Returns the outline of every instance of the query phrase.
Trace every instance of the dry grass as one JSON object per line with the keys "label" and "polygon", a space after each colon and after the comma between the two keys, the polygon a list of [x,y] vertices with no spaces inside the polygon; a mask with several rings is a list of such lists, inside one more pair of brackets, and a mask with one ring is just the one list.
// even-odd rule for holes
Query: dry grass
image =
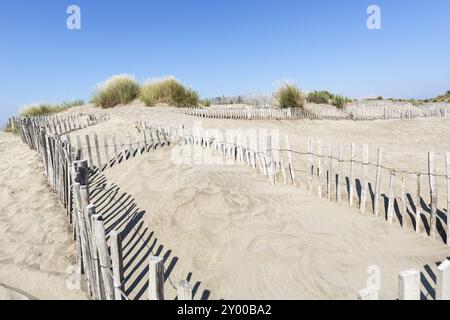
{"label": "dry grass", "polygon": [[279,107],[284,108],[290,108],[288,107],[297,108],[303,108],[305,101],[302,91],[294,84],[287,82],[283,82],[279,87],[275,95],[279,105]]}
{"label": "dry grass", "polygon": [[176,79],[172,77],[166,78],[147,81],[142,87],[140,95],[140,99],[148,106],[154,106],[157,104],[166,104],[178,107],[188,107],[197,106],[199,103],[199,94],[195,91],[185,86]]}
{"label": "dry grass", "polygon": [[21,116],[30,117],[43,116],[58,113],[66,110],[69,108],[85,104],[83,100],[73,100],[75,101],[64,102],[60,104],[39,103],[28,105],[23,107],[20,113]]}
{"label": "dry grass", "polygon": [[131,102],[136,99],[139,95],[140,91],[140,86],[138,82],[132,76],[126,75],[117,75],[108,79],[104,82],[98,85],[97,86],[96,91],[91,101],[98,107],[105,108],[111,108],[116,106],[120,104],[127,104]]}

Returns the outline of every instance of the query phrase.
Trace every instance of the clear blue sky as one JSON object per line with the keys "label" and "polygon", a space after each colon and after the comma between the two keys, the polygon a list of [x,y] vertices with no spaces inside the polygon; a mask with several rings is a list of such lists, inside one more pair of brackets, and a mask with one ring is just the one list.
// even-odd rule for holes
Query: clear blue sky
{"label": "clear blue sky", "polygon": [[[39,1],[19,0],[0,0],[0,109],[0,124],[26,103],[42,101],[57,102],[62,100],[80,98],[89,99],[95,84],[114,74],[130,73],[140,80],[172,74],[198,91],[205,97],[274,90],[273,81],[281,79],[292,80],[307,90],[326,89],[353,97],[372,95],[421,98],[434,96],[450,89],[450,0],[415,1],[407,0],[312,0],[308,1],[292,0],[166,0],[162,1],[146,0],[111,1],[101,0],[43,0]],[[82,13],[82,31],[73,31],[66,29],[66,8],[72,4],[80,5]],[[366,9],[371,4],[380,5],[382,12],[382,30],[371,31],[366,28]]]}

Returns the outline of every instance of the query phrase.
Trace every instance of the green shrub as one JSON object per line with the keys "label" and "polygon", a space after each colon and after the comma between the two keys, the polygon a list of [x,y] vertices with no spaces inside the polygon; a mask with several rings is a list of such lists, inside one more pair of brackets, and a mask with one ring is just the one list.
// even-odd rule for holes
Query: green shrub
{"label": "green shrub", "polygon": [[199,94],[190,88],[186,87],[174,78],[170,77],[168,78],[153,80],[149,81],[142,86],[140,98],[147,106],[154,106],[157,104],[166,104],[178,107],[188,107],[197,106],[199,103]]}
{"label": "green shrub", "polygon": [[333,98],[333,95],[327,91],[312,91],[307,95],[306,99],[309,103],[324,104],[330,104],[330,102]]}
{"label": "green shrub", "polygon": [[328,104],[333,105],[340,109],[342,108],[348,103],[352,102],[352,100],[344,96],[340,95],[336,95],[331,93],[327,91],[313,91],[308,94],[306,99],[309,103],[324,104]]}
{"label": "green shrub", "polygon": [[276,93],[276,98],[280,107],[283,108],[287,108],[291,107],[296,108],[304,108],[304,98],[303,94],[299,88],[295,84],[285,83],[281,85]]}
{"label": "green shrub", "polygon": [[140,90],[140,86],[138,82],[131,76],[127,75],[118,75],[110,78],[103,83],[98,85],[95,93],[93,97],[92,101],[97,107],[106,108],[111,108],[116,106],[120,104],[127,104],[131,102],[136,99],[139,95]]}

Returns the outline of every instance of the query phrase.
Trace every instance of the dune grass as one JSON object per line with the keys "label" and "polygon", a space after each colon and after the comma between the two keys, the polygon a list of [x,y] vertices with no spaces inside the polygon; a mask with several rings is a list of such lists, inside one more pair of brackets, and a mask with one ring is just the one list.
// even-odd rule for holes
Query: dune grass
{"label": "dune grass", "polygon": [[132,76],[126,75],[117,75],[108,79],[104,82],[98,85],[94,94],[92,101],[97,107],[106,108],[111,108],[116,106],[120,104],[127,104],[138,98],[140,91],[140,86],[138,82]]}
{"label": "dune grass", "polygon": [[286,82],[286,83],[281,84],[277,91],[275,95],[278,102],[280,108],[288,108],[290,107],[295,108],[303,108],[305,101],[304,96],[301,90],[294,84]]}
{"label": "dune grass", "polygon": [[328,104],[336,106],[338,109],[342,109],[346,104],[351,102],[352,100],[344,96],[331,93],[327,91],[313,91],[309,93],[308,93],[306,97],[306,99],[309,103],[324,104]]}
{"label": "dune grass", "polygon": [[166,104],[178,107],[191,107],[199,105],[199,93],[185,86],[176,79],[172,77],[167,78],[159,79],[148,81],[141,87],[140,98],[148,107],[154,106],[157,104]]}
{"label": "dune grass", "polygon": [[59,104],[40,103],[28,105],[23,107],[20,113],[21,116],[30,117],[42,116],[49,115],[61,112],[73,107],[83,105],[85,100],[75,100],[73,101],[66,101]]}

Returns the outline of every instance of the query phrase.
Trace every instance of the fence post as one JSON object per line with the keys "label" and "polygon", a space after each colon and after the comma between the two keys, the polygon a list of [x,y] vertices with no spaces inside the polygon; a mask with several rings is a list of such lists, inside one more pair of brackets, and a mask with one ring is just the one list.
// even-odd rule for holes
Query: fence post
{"label": "fence post", "polygon": [[447,214],[446,212],[447,220],[447,228],[446,232],[447,238],[447,245],[450,245],[450,152],[446,152],[446,166],[447,186]]}
{"label": "fence post", "polygon": [[163,258],[157,257],[151,257],[149,260],[149,289],[148,287],[149,300],[164,300],[164,262]]}
{"label": "fence post", "polygon": [[405,229],[406,229],[406,219],[408,214],[407,204],[406,185],[406,181],[405,177],[402,177],[401,184],[401,196],[402,206],[401,210],[402,222],[402,228]]}
{"label": "fence post", "polygon": [[396,174],[395,171],[391,171],[390,174],[389,194],[388,206],[387,219],[388,223],[392,224],[393,223],[394,213],[395,193],[395,178]]}
{"label": "fence post", "polygon": [[436,238],[436,226],[437,204],[437,193],[436,188],[435,165],[435,157],[434,153],[430,152],[428,154],[429,180],[430,188],[431,207],[430,218],[430,237],[435,238]]}
{"label": "fence post", "polygon": [[177,290],[178,292],[178,300],[182,301],[187,300],[192,300],[192,288],[188,282],[184,280],[181,280],[178,284]]}
{"label": "fence post", "polygon": [[410,270],[404,271],[399,274],[399,300],[420,300],[421,296],[420,285],[420,271],[416,269],[412,269]]}
{"label": "fence post", "polygon": [[362,174],[362,183],[361,190],[360,209],[362,213],[366,213],[366,203],[368,184],[368,173],[369,153],[369,149],[367,144],[363,144],[363,153]]}
{"label": "fence post", "polygon": [[308,143],[307,164],[307,175],[308,191],[312,191],[312,152],[313,140],[309,138]]}
{"label": "fence post", "polygon": [[[111,268],[111,261],[106,240],[106,235],[102,216],[99,214],[92,214],[93,229],[93,236],[95,240],[95,245],[98,251],[99,258],[103,283],[105,292],[105,296],[107,300],[114,300],[115,295],[114,292],[113,278],[110,272]],[[95,206],[89,205],[87,209],[95,213]]]}
{"label": "fence post", "polygon": [[88,157],[89,163],[89,167],[93,167],[93,162],[92,151],[91,146],[90,139],[89,135],[85,135],[86,144],[87,144]]}
{"label": "fence post", "polygon": [[417,173],[416,184],[416,200],[415,207],[416,205],[415,219],[416,223],[415,228],[416,233],[420,234],[421,216],[421,189],[420,185],[421,179],[421,174],[419,173]]}
{"label": "fence post", "polygon": [[342,187],[344,178],[343,175],[343,166],[344,158],[343,151],[344,147],[342,143],[340,143],[339,150],[339,155],[338,174],[338,182],[336,183],[337,193],[336,191],[337,196],[337,200],[340,205],[342,202]]}
{"label": "fence post", "polygon": [[437,270],[436,293],[436,300],[450,300],[450,262],[449,260],[445,260],[438,266]]}
{"label": "fence post", "polygon": [[353,206],[354,196],[354,189],[355,191],[354,184],[354,166],[355,148],[355,144],[353,143],[351,143],[351,161],[350,168],[349,187],[349,205],[352,206]]}
{"label": "fence post", "polygon": [[323,159],[322,149],[322,145],[321,141],[318,141],[318,184],[317,193],[319,198],[322,198],[323,194],[323,169],[322,165]]}
{"label": "fence post", "polygon": [[332,176],[332,169],[333,151],[333,147],[331,142],[330,141],[329,150],[329,159],[328,172],[327,191],[327,196],[329,201],[331,201],[331,194]]}
{"label": "fence post", "polygon": [[381,174],[382,170],[381,166],[382,160],[382,150],[380,147],[378,150],[377,166],[376,171],[376,183],[375,188],[374,209],[374,213],[376,217],[379,217],[380,204],[381,190]]}
{"label": "fence post", "polygon": [[292,185],[296,185],[295,178],[295,174],[294,170],[292,153],[290,147],[289,139],[287,135],[286,134],[285,142],[286,140],[286,144],[288,159],[289,171],[291,179]]}
{"label": "fence post", "polygon": [[123,265],[122,242],[122,238],[120,233],[115,230],[110,233],[111,249],[111,253],[112,267],[114,279],[114,286],[115,300],[122,300],[122,296],[123,286],[122,284],[123,280]]}

